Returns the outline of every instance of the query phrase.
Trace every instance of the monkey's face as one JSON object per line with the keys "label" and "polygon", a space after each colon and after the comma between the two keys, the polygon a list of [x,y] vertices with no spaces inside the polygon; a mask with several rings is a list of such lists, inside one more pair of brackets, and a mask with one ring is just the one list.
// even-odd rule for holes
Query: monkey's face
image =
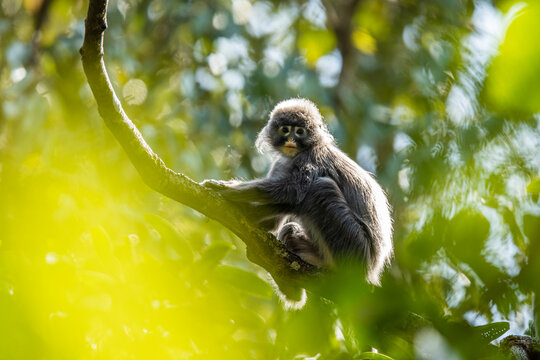
{"label": "monkey's face", "polygon": [[281,125],[278,129],[278,146],[280,150],[285,156],[291,157],[295,156],[306,147],[303,141],[307,136],[307,132],[305,128],[301,126],[285,125]]}
{"label": "monkey's face", "polygon": [[272,110],[268,124],[263,129],[258,136],[256,144],[257,148],[262,152],[269,150],[274,151],[288,157],[294,157],[303,152],[313,150],[319,146],[324,146],[327,144],[333,144],[333,138],[328,131],[316,106],[311,102],[305,99],[290,99],[281,102]]}
{"label": "monkey's face", "polygon": [[293,157],[311,146],[310,135],[309,131],[302,122],[296,121],[287,121],[288,119],[275,119],[270,125],[271,143],[273,147],[286,157]]}

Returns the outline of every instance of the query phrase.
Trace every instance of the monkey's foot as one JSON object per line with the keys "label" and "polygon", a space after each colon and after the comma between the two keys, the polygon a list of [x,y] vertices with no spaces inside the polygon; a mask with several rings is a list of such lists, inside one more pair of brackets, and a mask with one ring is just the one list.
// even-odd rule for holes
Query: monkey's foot
{"label": "monkey's foot", "polygon": [[279,231],[277,238],[285,245],[288,250],[298,256],[304,261],[313,265],[320,267],[324,266],[325,262],[318,248],[307,235],[301,225],[295,222],[289,222],[282,227]]}

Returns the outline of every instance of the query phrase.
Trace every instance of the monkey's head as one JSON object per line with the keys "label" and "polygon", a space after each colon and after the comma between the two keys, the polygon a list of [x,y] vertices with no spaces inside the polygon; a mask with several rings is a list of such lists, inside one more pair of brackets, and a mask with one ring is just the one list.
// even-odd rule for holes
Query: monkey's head
{"label": "monkey's head", "polygon": [[271,113],[268,123],[259,134],[256,144],[258,149],[262,152],[266,150],[270,150],[288,157],[293,157],[304,151],[309,150],[316,146],[333,143],[333,138],[328,131],[320,113],[315,104],[306,99],[290,99],[278,103]]}

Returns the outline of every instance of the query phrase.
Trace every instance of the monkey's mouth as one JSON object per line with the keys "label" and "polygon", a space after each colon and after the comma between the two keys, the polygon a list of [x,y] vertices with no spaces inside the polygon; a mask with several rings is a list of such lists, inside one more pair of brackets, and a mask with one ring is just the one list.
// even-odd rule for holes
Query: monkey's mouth
{"label": "monkey's mouth", "polygon": [[297,145],[295,141],[291,139],[288,139],[284,144],[282,147],[284,149],[297,149]]}
{"label": "monkey's mouth", "polygon": [[283,153],[287,156],[292,156],[296,155],[299,151],[298,146],[294,143],[288,142],[281,147]]}

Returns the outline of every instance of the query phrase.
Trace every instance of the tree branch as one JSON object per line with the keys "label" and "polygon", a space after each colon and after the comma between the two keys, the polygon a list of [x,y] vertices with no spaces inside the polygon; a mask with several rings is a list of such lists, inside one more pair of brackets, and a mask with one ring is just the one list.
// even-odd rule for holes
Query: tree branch
{"label": "tree branch", "polygon": [[354,47],[351,40],[352,26],[352,22],[355,12],[360,0],[342,0],[338,1],[332,0],[324,0],[323,3],[326,10],[328,18],[327,23],[328,27],[333,31],[336,36],[337,42],[337,47],[340,52],[342,59],[342,65],[338,83],[336,87],[337,92],[344,91],[345,83],[357,80],[354,74]]}
{"label": "tree branch", "polygon": [[296,284],[301,284],[318,272],[316,267],[304,262],[298,257],[288,251],[273,235],[249,222],[241,211],[233,204],[227,201],[216,192],[200,185],[182,174],[169,169],[145,141],[140,132],[125,113],[108,77],[104,61],[103,39],[107,24],[106,20],[108,0],[90,0],[85,26],[85,35],[83,44],[80,50],[84,70],[98,107],[98,111],[109,129],[120,143],[146,184],[158,192],[182,203],[219,222],[232,231],[246,244],[248,258],[253,262],[263,267],[276,279],[286,278]]}
{"label": "tree branch", "polygon": [[353,21],[356,10],[362,0],[322,0],[327,13],[327,26],[336,35],[337,46],[342,58],[342,64],[335,90],[333,94],[334,108],[338,110],[341,115],[339,117],[347,122],[350,129],[347,133],[343,147],[346,153],[353,154],[357,151],[356,136],[358,129],[362,124],[361,118],[359,122],[357,115],[351,115],[351,101],[356,102],[356,99],[351,98],[351,94],[355,94],[358,81],[357,71],[355,60],[356,50],[352,43]]}

